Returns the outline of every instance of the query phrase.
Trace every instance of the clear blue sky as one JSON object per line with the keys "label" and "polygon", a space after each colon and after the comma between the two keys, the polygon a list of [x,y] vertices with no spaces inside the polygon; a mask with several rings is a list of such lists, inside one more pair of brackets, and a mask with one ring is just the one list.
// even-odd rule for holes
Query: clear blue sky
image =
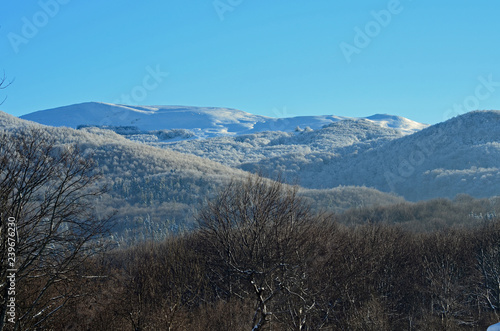
{"label": "clear blue sky", "polygon": [[[275,117],[330,114],[358,117],[381,113],[399,115],[421,122],[433,124],[470,109],[500,109],[500,3],[496,0],[481,1],[379,0],[321,0],[309,1],[287,0],[182,0],[110,1],[42,0],[38,1],[3,1],[0,5],[0,68],[13,83],[8,89],[0,90],[0,101],[6,95],[7,99],[0,109],[17,116],[38,110],[89,101],[116,102],[149,105],[181,105],[231,107],[253,113]],[[455,105],[461,106],[450,112]]]}

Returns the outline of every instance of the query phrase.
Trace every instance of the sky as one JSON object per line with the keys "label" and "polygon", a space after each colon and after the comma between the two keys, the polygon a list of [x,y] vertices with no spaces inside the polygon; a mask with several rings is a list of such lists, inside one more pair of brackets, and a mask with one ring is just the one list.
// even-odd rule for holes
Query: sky
{"label": "sky", "polygon": [[498,20],[500,4],[497,0],[465,0],[445,1],[417,0],[319,0],[309,1],[287,0],[179,0],[113,1],[42,0],[38,1],[1,1],[0,6],[0,71],[11,85],[0,91],[0,110],[16,116],[40,110],[91,101],[138,105],[171,105],[229,107],[260,115],[279,117],[314,115],[331,115],[363,117],[381,113],[403,116],[422,123],[434,124],[471,110],[500,109],[500,38]]}

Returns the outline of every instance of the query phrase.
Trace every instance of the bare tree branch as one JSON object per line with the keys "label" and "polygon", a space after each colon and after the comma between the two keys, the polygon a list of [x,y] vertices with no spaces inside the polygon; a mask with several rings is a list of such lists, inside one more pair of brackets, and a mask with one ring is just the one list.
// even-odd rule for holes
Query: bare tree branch
{"label": "bare tree branch", "polygon": [[[103,249],[103,241],[98,240],[110,229],[111,224],[109,219],[96,217],[93,206],[104,190],[98,183],[100,176],[94,169],[94,161],[89,157],[84,157],[76,146],[60,146],[41,129],[24,129],[17,132],[0,134],[0,219],[2,223],[0,235],[0,263],[6,266],[7,250],[6,222],[9,217],[15,219],[17,227],[16,258],[16,286],[24,291],[16,293],[16,329],[29,330],[39,328],[49,321],[60,309],[64,304],[80,295],[69,288],[68,284],[84,275],[79,267],[85,260]],[[0,331],[5,326],[7,297],[4,282],[0,294]],[[2,282],[6,280],[6,270],[2,267],[0,277]]]}
{"label": "bare tree branch", "polygon": [[301,277],[305,275],[304,266],[308,252],[308,246],[311,241],[308,234],[312,227],[321,217],[310,213],[309,207],[297,196],[297,189],[286,185],[278,181],[270,181],[258,176],[251,176],[244,183],[233,181],[221,191],[216,199],[209,201],[200,214],[198,220],[201,235],[209,251],[204,253],[213,259],[208,261],[215,279],[223,279],[219,286],[224,289],[228,296],[248,297],[247,293],[251,293],[255,301],[255,310],[253,314],[252,330],[262,330],[275,315],[287,316],[280,307],[284,307],[292,300],[298,311],[307,312],[307,308],[314,306],[304,301],[299,301],[294,298],[298,292],[307,293],[298,289],[303,283]]}
{"label": "bare tree branch", "polygon": [[[6,89],[8,87],[15,81],[13,80],[12,80],[9,82],[7,82],[7,77],[6,79],[5,70],[2,77],[0,77],[0,90]],[[5,97],[0,103],[1,106],[5,101],[7,98],[7,96],[5,96]]]}

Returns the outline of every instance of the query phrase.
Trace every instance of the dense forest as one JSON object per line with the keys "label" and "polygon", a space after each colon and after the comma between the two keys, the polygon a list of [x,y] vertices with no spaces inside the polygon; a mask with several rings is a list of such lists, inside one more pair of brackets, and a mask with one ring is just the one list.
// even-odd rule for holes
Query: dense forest
{"label": "dense forest", "polygon": [[[221,200],[214,201],[202,213],[198,229],[158,241],[150,241],[125,249],[117,249],[88,261],[81,270],[92,270],[94,277],[71,285],[85,288],[86,295],[71,303],[50,323],[55,329],[122,330],[413,330],[481,330],[500,319],[500,221],[496,218],[475,220],[463,219],[463,225],[443,226],[439,229],[422,232],[404,228],[399,224],[379,222],[351,225],[340,224],[338,216],[309,214],[308,209],[293,194],[278,187],[278,194],[267,210],[251,204],[266,197],[245,196],[245,192],[224,193],[221,199],[234,202],[227,208],[217,205]],[[290,219],[267,219],[273,208],[288,215]],[[251,187],[250,195],[259,191],[269,197],[268,191]],[[415,213],[426,213],[424,204],[415,207]],[[433,206],[436,217],[446,209]],[[377,211],[394,214],[394,209],[382,208]],[[241,223],[233,224],[228,215],[236,217]],[[296,216],[300,218],[293,225],[288,222]]]}
{"label": "dense forest", "polygon": [[[22,330],[52,329],[57,330],[407,330],[481,330],[500,319],[500,222],[494,212],[482,213],[496,205],[494,200],[476,200],[462,195],[457,201],[438,200],[414,204],[405,203],[384,207],[357,208],[339,215],[315,212],[295,187],[253,175],[243,181],[233,181],[227,184],[196,213],[194,229],[177,232],[161,240],[153,238],[120,249],[113,240],[93,236],[85,244],[93,249],[75,252],[72,242],[59,241],[61,257],[72,251],[78,259],[59,265],[49,259],[53,248],[43,252],[50,263],[34,255],[38,265],[19,282],[24,290],[16,298],[18,313],[25,318],[17,327]],[[470,208],[482,212],[457,217],[449,212],[461,208]],[[54,277],[54,282],[45,283],[45,277]],[[419,227],[414,226],[420,217],[424,223]],[[46,271],[57,265],[54,274]],[[41,273],[39,277],[31,277],[36,272]]]}

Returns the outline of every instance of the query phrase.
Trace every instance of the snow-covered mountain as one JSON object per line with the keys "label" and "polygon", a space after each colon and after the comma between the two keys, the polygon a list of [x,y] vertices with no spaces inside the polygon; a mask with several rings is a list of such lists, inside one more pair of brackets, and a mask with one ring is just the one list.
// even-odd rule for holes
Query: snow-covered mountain
{"label": "snow-covered mountain", "polygon": [[[305,128],[318,129],[326,125],[350,118],[330,115],[318,116],[303,116],[287,118],[274,118],[250,114],[236,109],[207,107],[163,106],[132,106],[93,102],[90,102],[52,109],[39,111],[22,116],[20,118],[55,127],[64,126],[75,128],[83,125],[105,127],[127,127],[139,134],[152,131],[181,129],[189,131],[185,137],[194,137],[201,138],[237,135],[268,131],[279,131],[290,132],[298,128]],[[405,133],[412,133],[420,130],[428,126],[402,117],[387,115],[375,115],[365,119],[383,127],[397,129]],[[175,137],[167,133],[167,137]]]}
{"label": "snow-covered mountain", "polygon": [[298,182],[301,186],[312,189],[330,189],[344,185],[371,187],[383,192],[392,192],[411,200],[420,200],[441,197],[453,198],[462,192],[477,197],[500,196],[500,111],[481,111],[469,113],[430,127],[398,116],[376,115],[365,118],[350,118],[338,116],[307,116],[288,118],[272,118],[254,115],[233,109],[162,106],[141,107],[93,103],[86,103],[24,115],[23,118],[54,126],[95,126],[113,130],[129,140],[145,143],[152,146],[209,159],[225,166],[251,172],[258,172],[265,176],[275,177],[278,173],[291,182]]}
{"label": "snow-covered mountain", "polygon": [[[115,231],[121,233],[126,232],[132,237],[139,228],[144,236],[168,227],[182,226],[193,222],[193,216],[203,199],[216,193],[220,187],[232,180],[243,180],[251,174],[245,171],[187,153],[181,153],[168,149],[159,148],[130,140],[112,131],[93,127],[77,130],[65,127],[52,127],[17,118],[0,111],[0,132],[21,132],[28,135],[32,129],[45,131],[58,144],[75,144],[85,153],[91,153],[97,162],[100,171],[110,190],[100,201],[99,206],[104,209],[115,208],[118,212],[117,217],[119,224]],[[326,210],[338,212],[356,206],[384,205],[405,201],[401,197],[362,187],[346,187],[325,190],[299,190],[300,194],[320,210]]]}
{"label": "snow-covered mountain", "polygon": [[[204,139],[177,141],[151,141],[147,143],[153,145],[203,157],[234,167],[245,167],[250,164],[259,164],[259,170],[267,173],[279,171],[283,174],[289,173],[292,181],[296,179],[302,182],[301,178],[295,178],[296,166],[287,160],[300,159],[320,159],[344,156],[380,146],[389,141],[406,136],[401,130],[384,127],[374,122],[364,119],[345,119],[315,130],[305,130],[290,132],[272,131],[262,132],[231,137],[217,137],[209,139]],[[276,159],[283,160],[283,163],[277,164],[267,162]],[[266,167],[267,163],[274,168]]]}
{"label": "snow-covered mountain", "polygon": [[477,197],[488,197],[500,195],[500,111],[478,111],[466,114],[432,126],[410,135],[386,139],[378,144],[368,144],[369,140],[342,148],[343,153],[318,152],[314,153],[291,153],[244,164],[239,167],[248,171],[259,171],[271,175],[279,171],[284,173],[290,178],[299,178],[302,186],[312,188],[328,188],[340,185],[352,185],[373,187],[384,192],[394,192],[410,200],[420,200],[441,197],[454,198],[457,194],[464,193]]}

